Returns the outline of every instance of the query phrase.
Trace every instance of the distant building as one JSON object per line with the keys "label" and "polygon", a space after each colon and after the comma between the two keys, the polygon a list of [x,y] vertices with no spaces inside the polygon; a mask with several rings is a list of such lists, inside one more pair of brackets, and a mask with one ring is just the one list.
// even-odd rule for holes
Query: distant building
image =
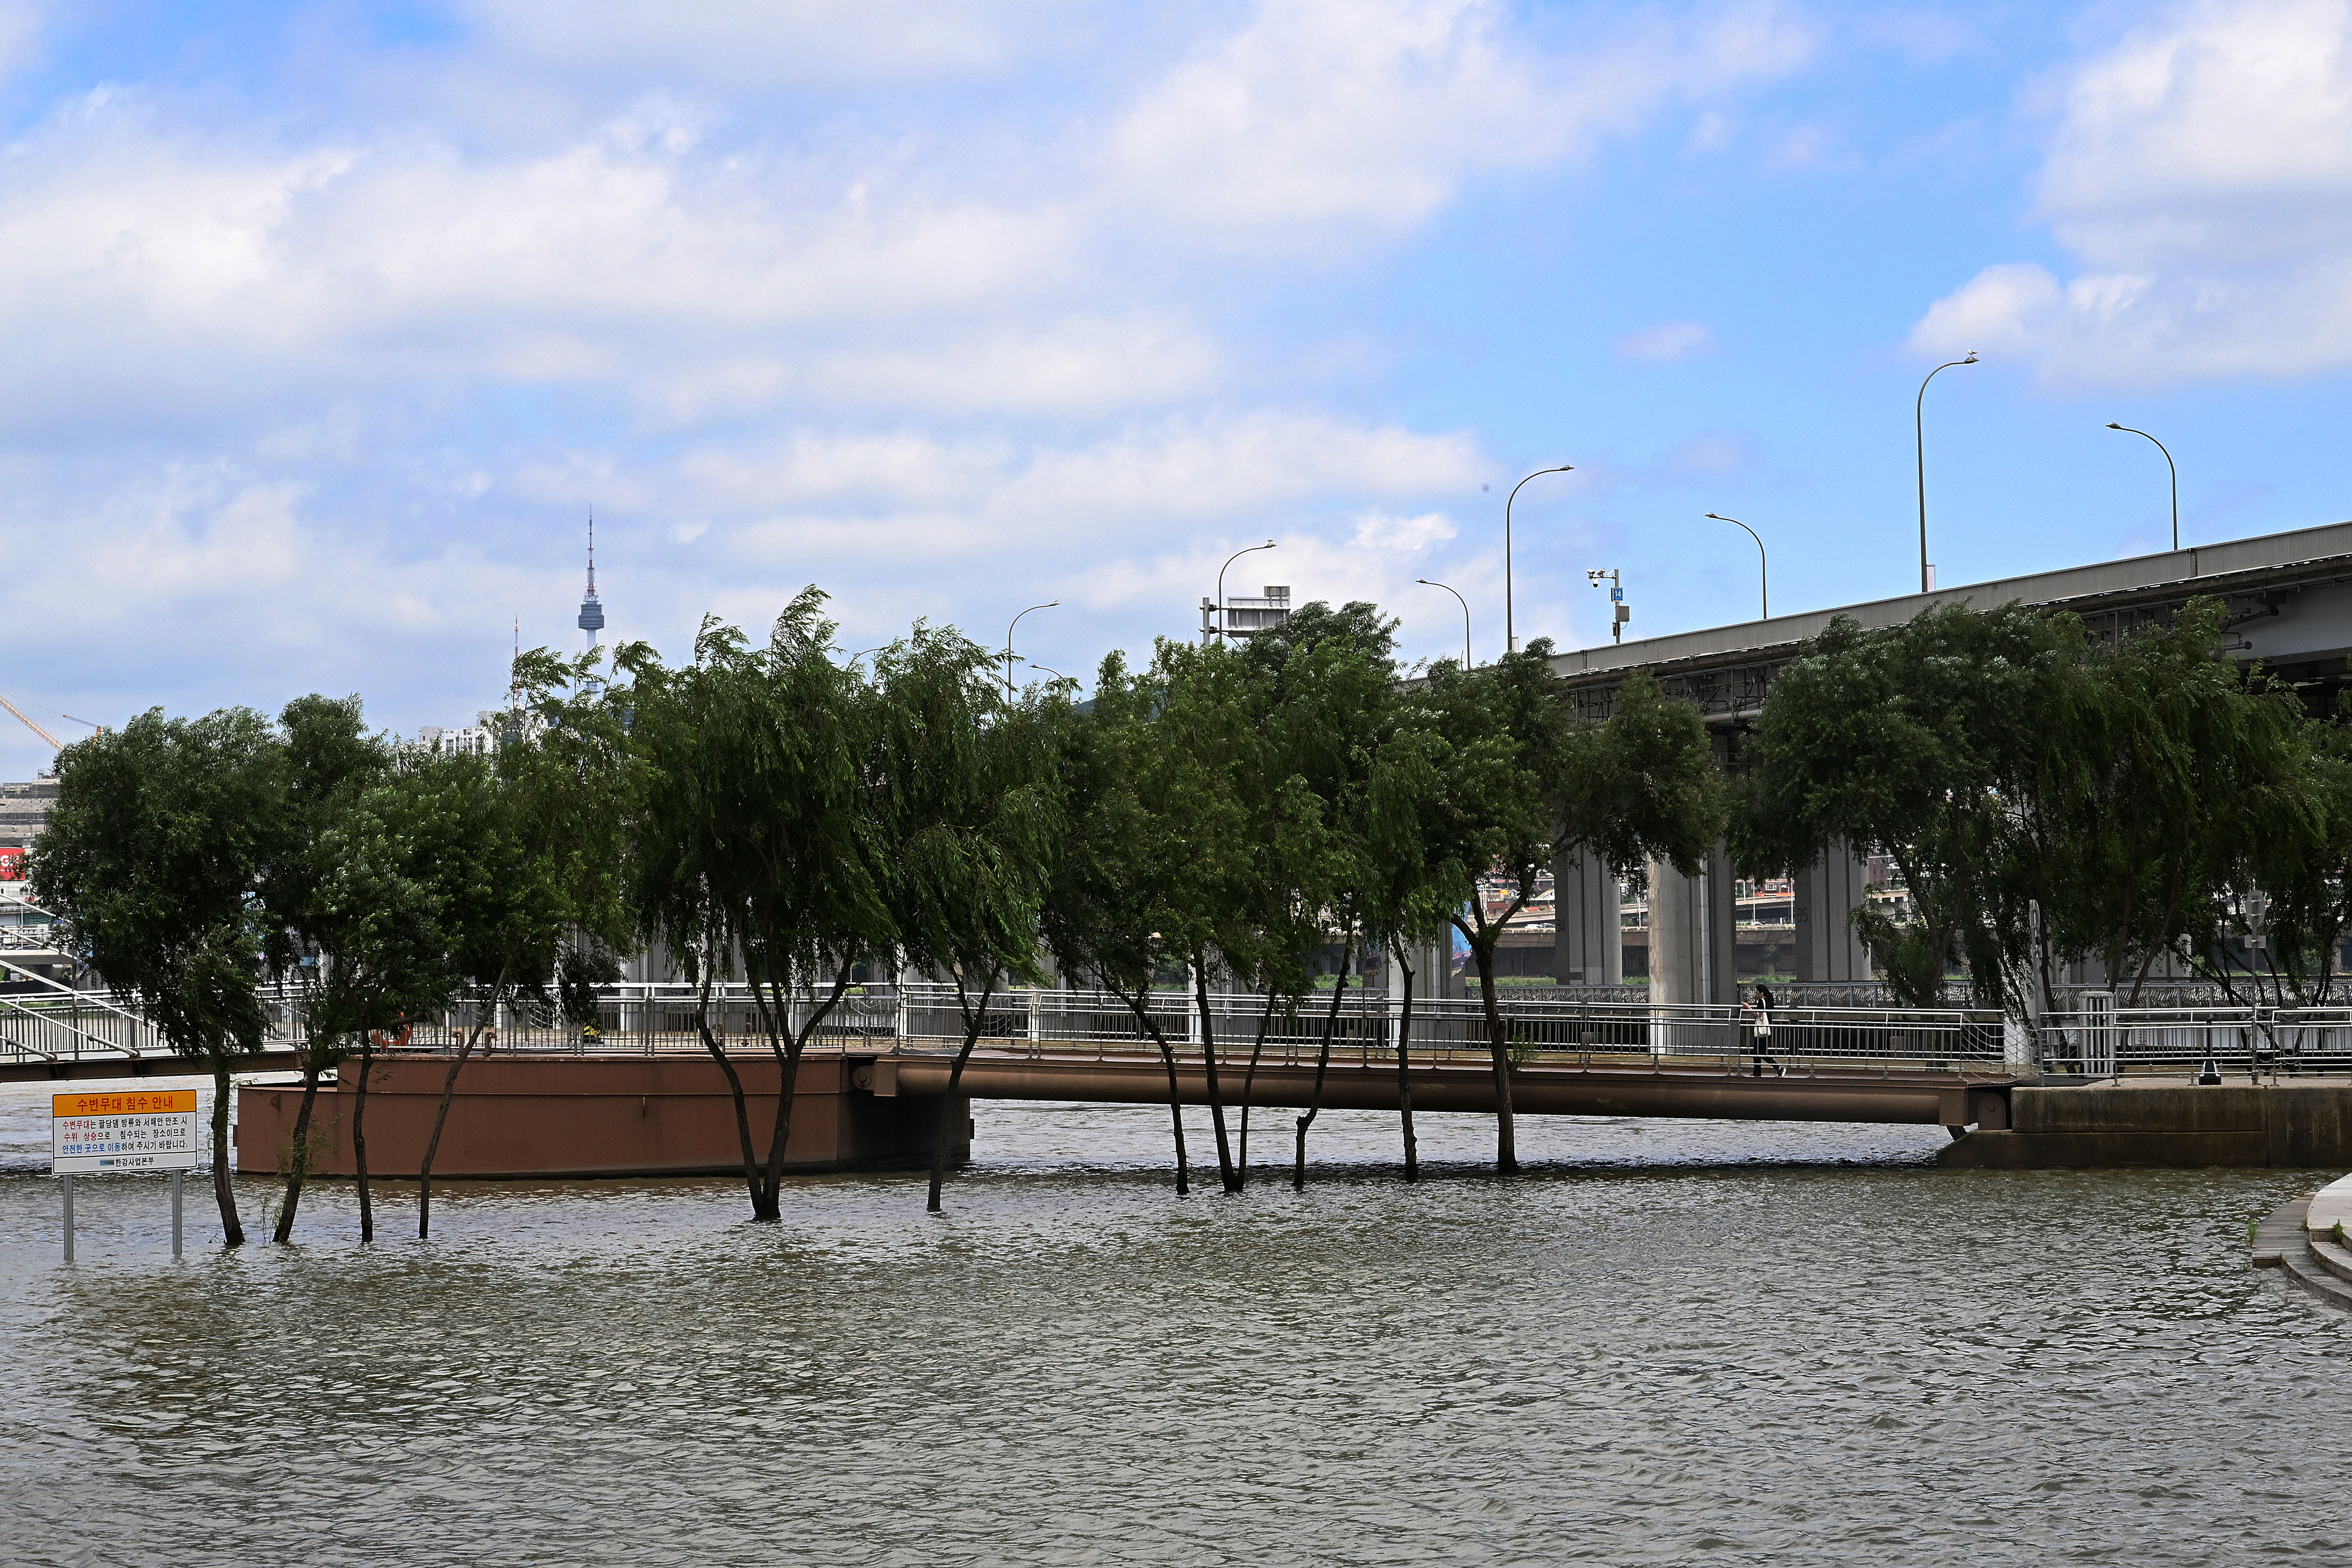
{"label": "distant building", "polygon": [[1288,586],[1267,585],[1262,597],[1229,596],[1222,609],[1214,600],[1204,596],[1202,601],[1203,644],[1221,635],[1244,639],[1282,623],[1291,613],[1291,590]]}
{"label": "distant building", "polygon": [[32,781],[0,784],[0,877],[21,877],[22,853],[35,842],[58,796],[58,785],[55,778],[43,778]]}

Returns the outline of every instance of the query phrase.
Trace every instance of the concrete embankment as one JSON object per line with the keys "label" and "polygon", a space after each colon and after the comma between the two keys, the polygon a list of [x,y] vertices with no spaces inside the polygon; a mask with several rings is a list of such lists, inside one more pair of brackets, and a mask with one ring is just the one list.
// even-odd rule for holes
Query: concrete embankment
{"label": "concrete embankment", "polygon": [[2347,1226],[2352,1226],[2352,1177],[2345,1177],[2308,1197],[2286,1204],[2255,1227],[2252,1240],[2253,1265],[2280,1268],[2293,1283],[2315,1298],[2336,1307],[2352,1311],[2352,1249],[2346,1245]]}
{"label": "concrete embankment", "polygon": [[1940,1151],[1939,1163],[1952,1167],[1997,1169],[2107,1168],[2129,1166],[2332,1168],[2352,1166],[2352,1082],[2205,1085],[2178,1081],[2066,1086],[2017,1086],[2010,1092],[2010,1127],[1971,1132]]}

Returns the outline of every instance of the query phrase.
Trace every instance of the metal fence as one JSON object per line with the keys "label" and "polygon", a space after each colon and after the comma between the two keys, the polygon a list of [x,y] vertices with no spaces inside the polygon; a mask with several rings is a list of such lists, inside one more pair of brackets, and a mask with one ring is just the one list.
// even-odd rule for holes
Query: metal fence
{"label": "metal fence", "polygon": [[[2352,1007],[2294,1009],[2193,1004],[2118,1009],[2106,992],[2070,993],[2064,1009],[2024,1030],[1981,1009],[1815,1004],[1803,988],[1778,988],[1768,1036],[1750,1008],[1650,1003],[1633,988],[1499,988],[1496,999],[1508,1052],[1521,1064],[1749,1069],[1762,1058],[1779,1071],[1911,1070],[2043,1073],[2094,1079],[2199,1073],[2209,1062],[2224,1076],[2271,1079],[2352,1073]],[[692,986],[625,983],[602,991],[593,1028],[565,1022],[544,1004],[463,1002],[384,1042],[408,1051],[453,1051],[479,1025],[486,1053],[661,1054],[702,1052]],[[58,987],[0,996],[0,1063],[37,1065],[154,1056],[169,1049],[124,998]],[[1111,993],[1062,989],[1017,991],[992,998],[981,1034],[986,1049],[1106,1058],[1159,1051],[1135,1010]],[[1400,1041],[1400,1007],[1386,992],[1349,988],[1331,1026],[1334,1060],[1363,1065],[1394,1061],[1401,1045],[1413,1061],[1486,1061],[1491,1051],[1480,998],[1415,999],[1410,1038]],[[815,1051],[940,1052],[961,1045],[964,1026],[952,986],[915,984],[854,988],[821,1021],[810,1043]],[[1262,995],[1212,994],[1209,1024],[1222,1062],[1309,1063],[1319,1052],[1331,992],[1268,1004]],[[762,1051],[766,1042],[749,988],[739,983],[713,993],[709,1027],[730,1052]],[[1170,1045],[1197,1061],[1202,1020],[1191,994],[1171,990],[1152,992],[1145,1011]],[[267,998],[270,1046],[298,1046],[307,1039],[299,995],[286,991]],[[803,1025],[814,1005],[804,997],[792,1004],[790,1024]]]}
{"label": "metal fence", "polygon": [[2043,1071],[2098,1080],[2213,1072],[2256,1081],[2352,1073],[2352,1007],[2302,1009],[2210,1006],[2116,1008],[2107,994],[2093,992],[2077,997],[2074,1009],[2050,1018],[2034,1031],[2037,1059]]}

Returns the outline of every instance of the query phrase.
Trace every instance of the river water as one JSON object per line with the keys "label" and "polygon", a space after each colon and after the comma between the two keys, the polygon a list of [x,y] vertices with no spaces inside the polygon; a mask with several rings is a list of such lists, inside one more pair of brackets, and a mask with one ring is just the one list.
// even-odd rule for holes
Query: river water
{"label": "river water", "polygon": [[[0,1089],[0,1556],[17,1563],[932,1564],[937,1563],[2352,1563],[2352,1325],[2247,1268],[2244,1223],[2317,1182],[2300,1172],[2002,1174],[1935,1169],[1940,1129],[1527,1118],[1519,1178],[1486,1175],[1490,1122],[1423,1117],[1432,1180],[1399,1180],[1392,1116],[1326,1113],[1307,1193],[1269,1178],[1241,1200],[1171,1195],[1164,1110],[982,1105],[974,1169],[952,1183],[945,1218],[926,1217],[919,1176],[811,1177],[791,1186],[782,1226],[750,1225],[740,1187],[713,1181],[445,1186],[429,1245],[414,1239],[413,1190],[383,1192],[377,1246],[360,1248],[348,1184],[313,1190],[290,1246],[220,1253],[207,1189],[189,1186],[189,1258],[173,1264],[162,1177],[78,1182],[80,1262],[60,1264],[43,1094]],[[248,1227],[271,1184],[240,1179]]]}

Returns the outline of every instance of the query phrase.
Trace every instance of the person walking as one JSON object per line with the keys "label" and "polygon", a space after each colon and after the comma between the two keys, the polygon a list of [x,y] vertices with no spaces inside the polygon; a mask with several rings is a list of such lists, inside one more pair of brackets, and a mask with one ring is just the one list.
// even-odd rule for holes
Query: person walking
{"label": "person walking", "polygon": [[1772,1032],[1771,1010],[1774,999],[1768,987],[1759,981],[1754,986],[1753,1054],[1752,1075],[1760,1077],[1764,1064],[1769,1061],[1778,1072],[1784,1072],[1776,1058],[1769,1055]]}

